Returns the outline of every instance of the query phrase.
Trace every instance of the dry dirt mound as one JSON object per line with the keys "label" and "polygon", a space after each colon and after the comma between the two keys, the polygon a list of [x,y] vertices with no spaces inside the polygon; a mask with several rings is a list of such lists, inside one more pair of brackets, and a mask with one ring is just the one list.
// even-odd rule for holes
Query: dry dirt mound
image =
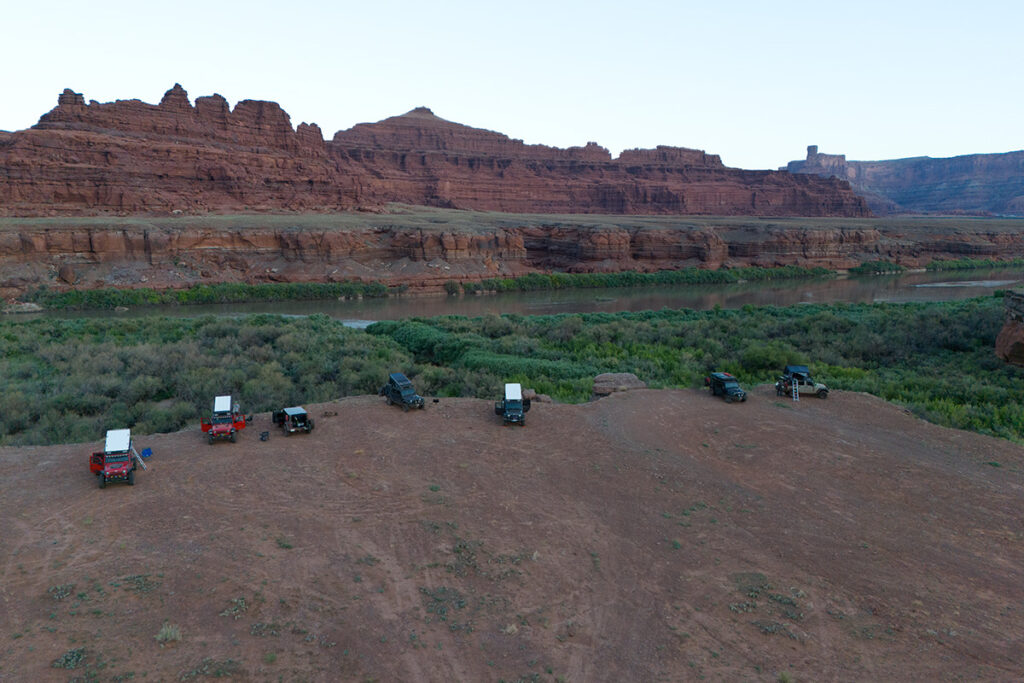
{"label": "dry dirt mound", "polygon": [[[583,405],[536,404],[525,428],[503,427],[487,401],[448,398],[406,414],[373,396],[310,407],[317,425],[313,434],[284,437],[263,414],[236,444],[207,445],[199,430],[135,439],[156,453],[134,487],[98,487],[86,464],[94,444],[0,450],[5,480],[0,558],[0,680],[66,680],[71,676],[171,680],[230,674],[241,680],[582,681],[774,680],[784,671],[797,680],[1010,680],[1024,677],[1024,450],[1008,442],[932,426],[870,396],[836,392],[827,400],[780,401],[770,387],[757,387],[745,404],[727,404],[700,391],[631,391]],[[164,623],[180,629],[180,640],[156,641]]]}

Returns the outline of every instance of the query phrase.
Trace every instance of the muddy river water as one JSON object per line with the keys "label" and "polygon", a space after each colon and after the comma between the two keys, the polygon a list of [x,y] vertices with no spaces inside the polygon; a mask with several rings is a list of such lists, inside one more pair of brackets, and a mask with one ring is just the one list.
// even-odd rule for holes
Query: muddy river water
{"label": "muddy river water", "polygon": [[20,315],[8,319],[102,317],[132,317],[158,315],[185,317],[212,315],[234,316],[258,313],[293,315],[325,314],[356,328],[378,320],[445,315],[479,316],[486,314],[516,313],[526,315],[584,312],[604,312],[654,310],[665,308],[710,309],[714,307],[737,308],[747,305],[787,305],[821,303],[946,301],[988,295],[997,290],[1024,286],[1024,268],[1007,269],[931,272],[914,272],[882,276],[859,276],[711,285],[684,285],[638,288],[576,289],[458,296],[412,295],[372,299],[143,307],[122,311],[65,311]]}

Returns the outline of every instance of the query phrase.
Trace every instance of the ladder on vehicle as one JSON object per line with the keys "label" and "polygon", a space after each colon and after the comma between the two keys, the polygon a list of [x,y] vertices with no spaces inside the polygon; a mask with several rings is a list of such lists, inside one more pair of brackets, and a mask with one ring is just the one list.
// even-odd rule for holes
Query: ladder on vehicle
{"label": "ladder on vehicle", "polygon": [[131,456],[133,457],[144,470],[149,470],[142,458],[135,449],[134,446],[131,446],[130,451]]}
{"label": "ladder on vehicle", "polygon": [[794,377],[791,381],[792,391],[792,400],[798,402],[799,400],[799,390],[798,388],[799,384],[798,380]]}

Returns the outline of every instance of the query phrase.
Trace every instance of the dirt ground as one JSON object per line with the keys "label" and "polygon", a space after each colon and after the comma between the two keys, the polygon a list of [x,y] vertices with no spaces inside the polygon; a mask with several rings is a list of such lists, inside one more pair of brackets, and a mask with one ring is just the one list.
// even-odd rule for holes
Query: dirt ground
{"label": "dirt ground", "polygon": [[171,681],[230,675],[236,680],[333,681],[777,681],[784,672],[793,680],[1021,680],[1024,673],[1024,449],[1004,441],[930,425],[874,397],[842,392],[793,404],[766,386],[754,388],[746,404],[727,404],[700,391],[632,391],[583,405],[535,403],[524,428],[503,426],[486,400],[444,399],[407,414],[373,396],[307,407],[316,420],[315,432],[284,437],[262,413],[235,443],[208,445],[199,430],[134,438],[155,453],[133,487],[112,484],[101,491],[87,467],[88,453],[102,443],[0,450],[3,478],[0,537],[0,681],[128,680]]}

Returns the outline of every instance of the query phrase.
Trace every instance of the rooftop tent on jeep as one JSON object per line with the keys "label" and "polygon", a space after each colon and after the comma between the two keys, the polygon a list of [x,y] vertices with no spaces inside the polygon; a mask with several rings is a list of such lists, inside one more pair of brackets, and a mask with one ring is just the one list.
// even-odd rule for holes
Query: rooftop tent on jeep
{"label": "rooftop tent on jeep", "polygon": [[411,386],[411,381],[402,373],[392,373],[388,376],[390,380],[400,387]]}
{"label": "rooftop tent on jeep", "polygon": [[107,430],[104,451],[106,453],[116,453],[127,452],[131,446],[131,440],[130,429],[120,429],[116,430]]}
{"label": "rooftop tent on jeep", "polygon": [[505,385],[505,401],[522,401],[522,393],[521,384],[517,383],[510,383]]}
{"label": "rooftop tent on jeep", "polygon": [[788,376],[792,376],[804,379],[810,379],[810,372],[808,366],[804,365],[785,365],[784,375]]}
{"label": "rooftop tent on jeep", "polygon": [[231,413],[231,395],[219,396],[215,397],[213,412],[216,413]]}

